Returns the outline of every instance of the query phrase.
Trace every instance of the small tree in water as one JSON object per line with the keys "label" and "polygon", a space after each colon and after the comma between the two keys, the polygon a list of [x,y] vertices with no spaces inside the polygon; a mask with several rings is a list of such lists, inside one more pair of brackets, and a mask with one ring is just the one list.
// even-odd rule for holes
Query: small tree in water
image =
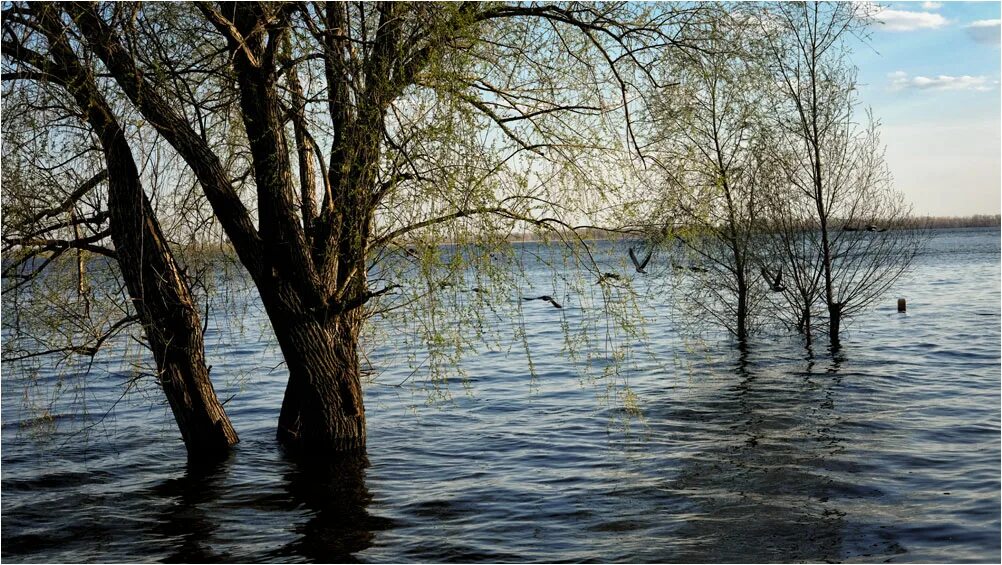
{"label": "small tree in water", "polygon": [[751,29],[744,14],[721,10],[701,27],[705,49],[693,55],[693,60],[666,67],[664,72],[675,84],[661,90],[654,118],[659,135],[656,174],[663,192],[652,194],[659,210],[657,222],[678,239],[693,257],[695,265],[678,264],[676,269],[692,281],[687,287],[676,286],[675,296],[728,329],[741,342],[747,338],[763,294],[755,239],[761,219],[763,194],[772,163],[766,149],[763,114],[767,88],[754,40],[758,30]]}
{"label": "small tree in water", "polygon": [[760,20],[768,52],[768,64],[779,87],[772,126],[778,137],[774,156],[786,180],[771,199],[774,235],[789,285],[785,294],[800,328],[810,336],[815,300],[819,298],[827,316],[827,333],[832,347],[839,347],[843,320],[871,304],[907,270],[922,240],[907,220],[910,210],[892,187],[879,139],[877,122],[867,113],[865,126],[857,123],[856,72],[849,59],[848,40],[862,37],[871,17],[872,5],[847,3],[775,4]]}
{"label": "small tree in water", "polygon": [[846,3],[787,4],[722,12],[701,27],[708,48],[693,55],[691,64],[665,67],[676,83],[663,90],[653,118],[658,132],[658,190],[652,192],[662,233],[677,235],[697,265],[679,265],[681,272],[697,274],[673,292],[685,304],[696,305],[699,319],[712,318],[741,340],[748,335],[755,310],[785,320],[811,340],[820,319],[834,347],[838,345],[843,321],[871,304],[903,274],[917,251],[921,237],[908,220],[909,209],[893,189],[880,144],[877,123],[868,114],[865,125],[858,124],[855,71],[849,60],[848,39],[864,35],[871,6]]}

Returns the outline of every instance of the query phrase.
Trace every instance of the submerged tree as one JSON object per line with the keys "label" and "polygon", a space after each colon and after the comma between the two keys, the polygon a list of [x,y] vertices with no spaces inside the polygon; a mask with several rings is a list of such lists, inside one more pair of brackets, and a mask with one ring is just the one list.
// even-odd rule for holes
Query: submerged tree
{"label": "submerged tree", "polygon": [[[607,155],[627,149],[615,131],[636,148],[631,116],[637,86],[651,80],[650,67],[663,53],[685,47],[682,32],[699,7],[612,5],[339,3],[99,4],[69,2],[52,5],[60,39],[95,76],[111,76],[114,82],[99,82],[104,98],[125,97],[143,118],[136,127],[155,130],[186,164],[208,202],[214,218],[259,291],[289,369],[289,379],[279,422],[279,437],[287,446],[313,453],[361,450],[365,444],[365,419],[360,379],[359,338],[364,323],[402,282],[392,270],[403,254],[395,251],[445,227],[497,242],[516,229],[554,230],[573,238],[574,223],[610,203],[567,194],[588,184],[613,186],[622,180],[609,169]],[[38,23],[36,11],[12,7],[30,28]]]}
{"label": "submerged tree", "polygon": [[775,212],[787,271],[796,277],[796,292],[786,293],[798,314],[799,326],[810,333],[815,287],[819,290],[827,318],[827,331],[832,347],[839,346],[842,320],[868,305],[897,280],[910,264],[921,240],[915,232],[903,230],[909,210],[891,184],[875,122],[869,114],[864,126],[857,122],[856,72],[849,59],[849,39],[862,34],[871,15],[869,5],[846,3],[776,4],[761,20],[769,56],[769,64],[780,89],[773,126],[780,139],[775,156],[783,169],[787,188],[772,202],[781,208]]}
{"label": "submerged tree", "polygon": [[706,272],[696,277],[688,296],[698,309],[728,329],[741,342],[747,338],[762,290],[755,239],[761,219],[763,197],[772,163],[768,156],[763,116],[767,86],[754,50],[754,34],[743,15],[722,11],[701,27],[704,49],[682,63],[664,69],[675,84],[662,90],[654,118],[659,134],[656,164],[662,192],[653,194],[659,205],[659,222],[667,228],[674,226],[674,233]]}
{"label": "submerged tree", "polygon": [[689,64],[663,65],[674,84],[663,89],[652,119],[657,131],[656,187],[649,195],[656,203],[655,222],[662,227],[656,239],[673,232],[699,265],[680,270],[698,274],[674,293],[699,310],[699,319],[713,318],[741,340],[747,336],[756,309],[795,325],[809,340],[821,320],[833,346],[838,346],[843,321],[871,304],[906,271],[922,239],[907,221],[909,210],[893,187],[885,164],[876,121],[868,114],[860,124],[854,68],[849,59],[849,40],[864,37],[872,6],[847,3],[783,3],[730,9],[699,25],[704,49],[691,54]]}
{"label": "submerged tree", "polygon": [[[5,295],[31,285],[40,286],[52,271],[61,267],[60,258],[67,250],[76,250],[77,295],[85,296],[84,252],[113,259],[131,300],[131,312],[111,324],[92,323],[90,302],[85,299],[79,321],[106,328],[91,334],[85,345],[71,337],[69,345],[53,350],[24,352],[13,359],[56,353],[74,353],[93,356],[106,340],[137,319],[141,324],[156,363],[157,379],[168,401],[192,460],[220,457],[239,440],[214,391],[205,361],[203,330],[189,283],[176,261],[147,196],[127,136],[106,97],[100,92],[91,69],[82,64],[72,47],[57,10],[42,3],[6,8],[3,23],[4,80],[16,81],[22,90],[14,99],[23,101],[22,109],[34,110],[47,100],[52,121],[28,127],[27,135],[70,141],[74,127],[86,126],[79,160],[69,159],[83,169],[89,155],[99,152],[104,169],[66,195],[47,194],[30,185],[31,171],[38,163],[38,155],[31,154],[31,145],[13,148],[5,165],[5,251],[16,251],[16,258],[4,267]],[[106,208],[97,194],[102,184],[107,183]],[[9,95],[5,101],[7,110],[15,108]],[[75,106],[60,103],[68,94]],[[54,207],[48,204],[53,196],[59,199]],[[109,238],[115,248],[104,247]]]}

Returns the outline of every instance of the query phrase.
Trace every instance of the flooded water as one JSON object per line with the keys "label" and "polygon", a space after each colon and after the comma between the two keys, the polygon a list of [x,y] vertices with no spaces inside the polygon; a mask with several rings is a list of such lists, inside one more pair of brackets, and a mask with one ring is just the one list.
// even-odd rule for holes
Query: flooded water
{"label": "flooded water", "polygon": [[[562,310],[541,301],[520,303],[534,372],[519,343],[486,348],[462,360],[465,379],[453,379],[446,394],[423,379],[419,358],[411,361],[396,338],[369,350],[376,373],[366,386],[369,467],[302,466],[285,459],[273,438],[286,378],[277,347],[252,300],[240,329],[218,321],[210,325],[208,363],[241,440],[231,459],[211,469],[188,469],[178,433],[154,390],[120,399],[129,368],[116,359],[100,360],[64,412],[40,415],[25,408],[21,390],[4,373],[2,457],[2,556],[5,562],[203,561],[527,561],[756,562],[781,561],[998,562],[1000,558],[1000,293],[999,229],[938,231],[894,294],[849,326],[842,349],[835,357],[783,334],[763,336],[741,352],[724,339],[699,345],[678,335],[667,297],[640,305],[649,340],[629,345],[620,375],[582,375],[580,357],[570,358],[565,334],[583,324],[587,313],[573,295],[557,294]],[[552,292],[552,279],[539,275],[534,290]],[[908,297],[908,314],[895,313],[896,296]],[[35,396],[55,378],[42,371]],[[609,243],[606,252],[623,256],[623,250]]]}

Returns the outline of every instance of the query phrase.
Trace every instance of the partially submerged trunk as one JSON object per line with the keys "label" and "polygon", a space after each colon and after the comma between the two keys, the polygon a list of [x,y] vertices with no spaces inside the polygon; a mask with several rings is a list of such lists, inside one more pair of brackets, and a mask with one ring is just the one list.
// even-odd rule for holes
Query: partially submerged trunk
{"label": "partially submerged trunk", "polygon": [[812,342],[812,316],[810,304],[805,300],[805,304],[803,305],[798,326],[798,329],[804,334],[806,342],[809,346]]}
{"label": "partially submerged trunk", "polygon": [[828,306],[829,316],[829,332],[830,344],[833,349],[836,349],[840,347],[840,331],[842,312],[842,304],[834,302]]}
{"label": "partially submerged trunk", "polygon": [[289,371],[289,379],[282,405],[278,428],[278,439],[289,449],[296,453],[308,456],[337,452],[341,453],[364,452],[366,441],[366,424],[357,347],[361,321],[357,314],[347,314],[322,325],[308,316],[282,318],[273,322]]}
{"label": "partially submerged trunk", "polygon": [[[300,188],[296,191],[285,129],[286,114],[279,99],[277,67],[267,54],[263,36],[254,33],[266,13],[246,6],[227,6],[224,11],[247,40],[234,58],[243,122],[248,135],[259,201],[267,207],[260,211],[259,230],[265,244],[275,246],[270,271],[255,279],[290,373],[276,436],[287,449],[304,456],[337,454],[339,458],[365,450],[366,430],[357,345],[363,322],[363,306],[367,299],[365,254],[375,204],[374,189],[382,127],[381,111],[355,122],[349,137],[337,140],[331,151],[345,161],[345,166],[333,167],[327,176],[337,180],[326,188],[321,210],[316,208],[313,196],[316,179],[312,166],[313,151],[305,136],[305,121],[298,106],[291,114],[300,168]],[[287,79],[297,106],[303,94],[295,73]],[[255,53],[255,64],[247,53]],[[295,200],[299,196],[298,216]]]}
{"label": "partially submerged trunk", "polygon": [[832,253],[829,232],[829,215],[831,211],[826,205],[821,149],[823,136],[820,132],[818,121],[818,74],[816,45],[812,45],[812,55],[809,67],[811,92],[809,141],[813,154],[813,166],[812,170],[814,189],[814,198],[818,216],[821,240],[821,257],[824,279],[825,302],[829,312],[829,337],[832,347],[838,347],[841,312],[841,305],[836,302],[832,269]]}
{"label": "partially submerged trunk", "polygon": [[111,233],[118,264],[131,299],[138,314],[157,365],[158,379],[177,422],[191,460],[206,460],[224,457],[238,440],[236,433],[214,391],[204,357],[204,342],[201,323],[191,292],[179,269],[141,184],[138,169],[123,131],[116,121],[108,104],[100,94],[90,72],[80,65],[62,32],[61,21],[45,6],[40,6],[39,13],[46,29],[55,65],[49,70],[71,94],[100,140],[108,171],[108,203]]}
{"label": "partially submerged trunk", "polygon": [[736,335],[738,340],[744,342],[747,337],[747,288],[743,287],[743,283],[739,283],[738,295],[737,322]]}
{"label": "partially submerged trunk", "polygon": [[204,339],[199,315],[189,288],[162,233],[151,206],[139,182],[138,174],[122,133],[111,124],[101,133],[109,174],[109,206],[111,230],[120,269],[156,360],[159,381],[176,421],[191,459],[213,459],[227,455],[230,447],[238,442],[237,435],[214,390],[204,356]]}
{"label": "partially submerged trunk", "polygon": [[364,454],[366,438],[366,425],[361,384],[361,374],[357,346],[363,320],[361,309],[357,308],[341,313],[332,313],[321,304],[305,300],[287,283],[278,282],[259,286],[265,308],[282,351],[289,375],[278,424],[277,438],[293,454],[307,457],[328,455],[333,452],[344,454],[354,452]]}
{"label": "partially submerged trunk", "polygon": [[[737,242],[735,234],[735,239],[732,243],[732,247],[734,255],[735,263],[737,302],[736,320],[737,324],[736,330],[736,336],[739,341],[744,343],[748,336],[747,324],[748,310],[748,298],[749,292],[746,274],[746,263]],[[736,233],[736,229],[732,226],[732,233]]]}

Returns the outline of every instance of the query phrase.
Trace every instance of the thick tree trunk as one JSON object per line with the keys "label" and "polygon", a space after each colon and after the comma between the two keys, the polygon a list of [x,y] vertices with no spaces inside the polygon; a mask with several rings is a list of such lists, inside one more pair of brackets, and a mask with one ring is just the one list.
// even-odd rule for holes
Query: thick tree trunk
{"label": "thick tree trunk", "polygon": [[65,37],[62,23],[48,7],[41,6],[38,13],[45,27],[55,65],[50,70],[74,98],[100,140],[108,171],[108,203],[111,232],[119,267],[155,358],[160,383],[180,429],[190,460],[208,460],[224,457],[238,438],[214,391],[205,362],[202,328],[192,296],[169,247],[140,181],[139,173],[124,132],[115,119],[109,105],[99,92],[89,71],[80,65]]}
{"label": "thick tree trunk", "polygon": [[[259,232],[271,252],[267,260],[272,272],[256,281],[290,374],[280,417],[277,437],[289,449],[302,456],[341,455],[365,450],[365,421],[357,349],[362,322],[360,307],[333,312],[364,292],[364,250],[367,227],[360,222],[370,214],[371,205],[356,199],[363,192],[350,192],[356,198],[345,201],[337,212],[348,218],[338,222],[340,240],[331,262],[329,253],[315,252],[315,241],[310,172],[304,169],[300,192],[301,216],[297,218],[285,123],[286,118],[277,87],[278,73],[266,53],[262,36],[254,34],[265,13],[256,5],[231,5],[234,24],[249,40],[236,54],[234,62],[239,87],[242,115],[252,154],[259,205]],[[328,230],[321,230],[319,249],[337,241]],[[368,187],[369,167],[365,176],[353,177],[352,188]],[[296,128],[301,150],[306,148],[305,129]],[[300,152],[300,164],[311,163],[312,154]],[[326,262],[336,267],[329,272],[323,266]],[[246,55],[254,51],[257,65]],[[313,259],[323,257],[319,270]]]}
{"label": "thick tree trunk", "polygon": [[282,405],[277,435],[282,445],[298,454],[308,456],[348,455],[364,452],[366,441],[366,426],[358,351],[358,340],[362,322],[361,312],[357,309],[347,313],[333,316],[327,321],[311,312],[298,312],[266,298],[266,305],[289,371],[289,379]]}
{"label": "thick tree trunk", "polygon": [[204,342],[198,317],[189,296],[185,296],[182,287],[172,284],[175,288],[164,293],[164,303],[178,301],[168,307],[174,311],[167,315],[157,314],[149,316],[150,323],[144,323],[148,338],[157,359],[159,380],[181,433],[190,458],[196,460],[210,460],[226,457],[230,447],[240,441],[214,390],[204,358]]}

